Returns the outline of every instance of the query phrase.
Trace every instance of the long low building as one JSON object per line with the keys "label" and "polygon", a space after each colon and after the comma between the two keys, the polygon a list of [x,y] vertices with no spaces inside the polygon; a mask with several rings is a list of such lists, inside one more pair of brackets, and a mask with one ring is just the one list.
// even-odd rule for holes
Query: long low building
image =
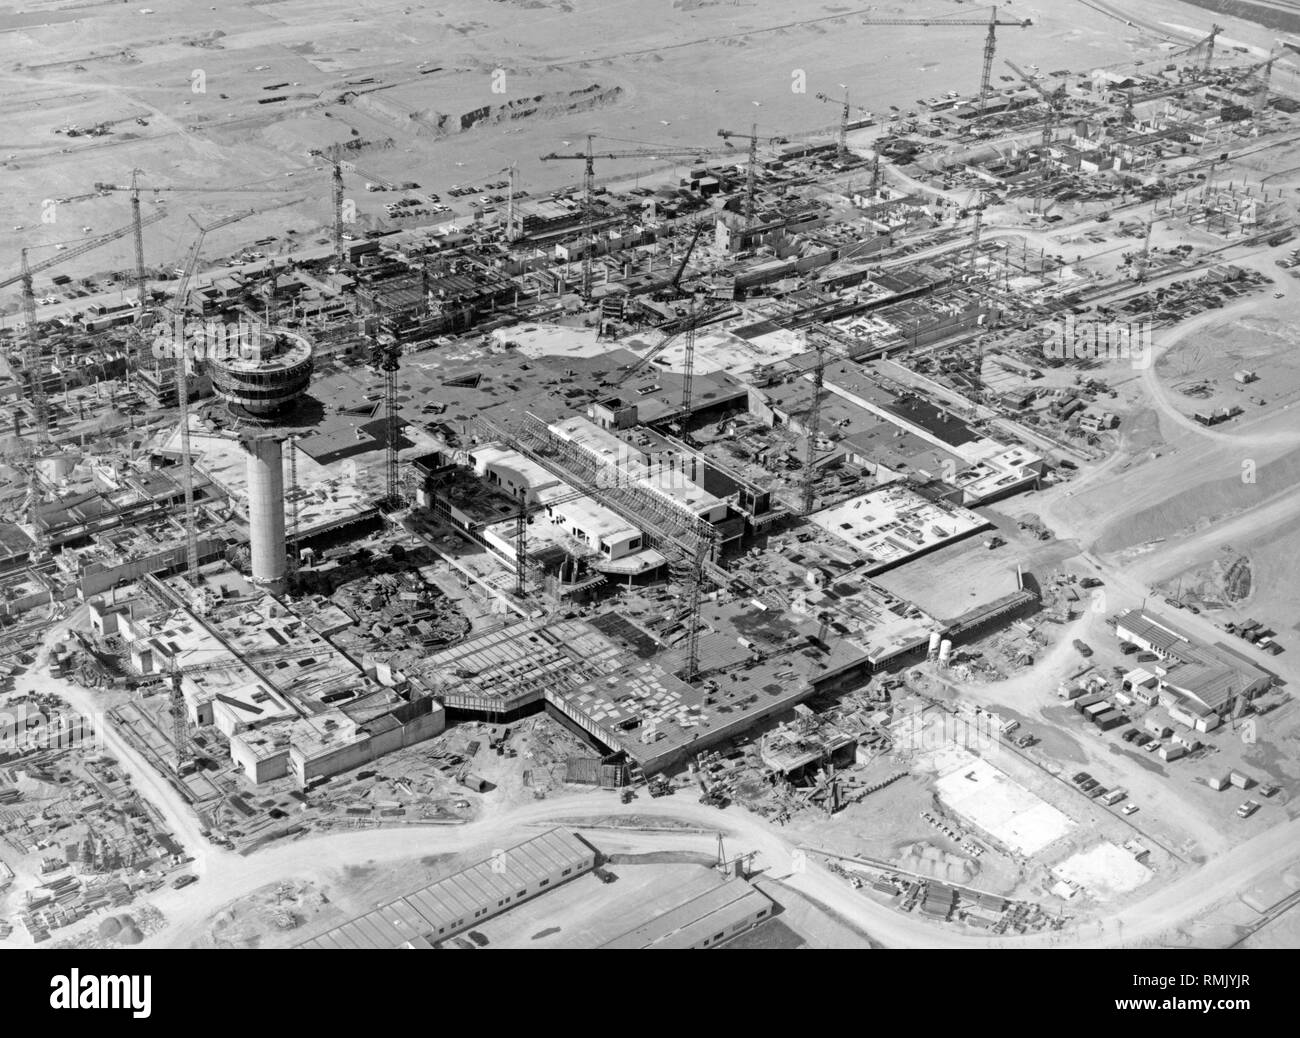
{"label": "long low building", "polygon": [[771,916],[775,907],[773,902],[744,879],[734,877],[720,885],[712,886],[671,909],[601,945],[601,950],[664,949],[700,949],[714,947],[752,928]]}
{"label": "long low building", "polygon": [[595,868],[598,852],[575,834],[556,828],[506,849],[409,894],[393,900],[301,944],[299,948],[332,950],[430,948],[520,903]]}
{"label": "long low building", "polygon": [[1161,703],[1175,720],[1201,732],[1213,730],[1241,704],[1264,692],[1272,684],[1272,677],[1243,658],[1195,640],[1158,615],[1142,610],[1126,610],[1114,619],[1117,637],[1159,657],[1162,662],[1150,665],[1158,680],[1157,692]]}

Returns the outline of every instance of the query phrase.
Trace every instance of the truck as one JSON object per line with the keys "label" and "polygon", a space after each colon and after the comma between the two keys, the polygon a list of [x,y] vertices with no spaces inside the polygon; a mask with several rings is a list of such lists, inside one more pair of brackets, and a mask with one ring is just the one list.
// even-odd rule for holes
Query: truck
{"label": "truck", "polygon": [[1256,812],[1260,806],[1258,802],[1253,800],[1247,800],[1240,805],[1236,811],[1237,816],[1241,818],[1248,818]]}
{"label": "truck", "polygon": [[1081,640],[1076,638],[1072,643],[1074,647],[1080,654],[1086,658],[1091,657],[1093,654],[1091,647]]}
{"label": "truck", "polygon": [[1127,792],[1123,789],[1116,789],[1111,791],[1101,798],[1102,802],[1109,806],[1112,806],[1127,798]]}

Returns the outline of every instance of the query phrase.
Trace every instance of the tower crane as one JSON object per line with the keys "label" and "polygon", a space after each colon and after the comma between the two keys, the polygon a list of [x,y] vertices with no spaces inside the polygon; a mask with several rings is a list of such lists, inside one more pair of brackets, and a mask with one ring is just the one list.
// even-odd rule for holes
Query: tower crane
{"label": "tower crane", "polygon": [[696,298],[692,293],[684,336],[684,353],[683,376],[681,402],[678,422],[682,439],[689,444],[692,440],[689,429],[693,410],[693,386],[696,330],[698,325],[699,306]]}
{"label": "tower crane", "polygon": [[844,93],[843,102],[820,92],[815,95],[817,99],[826,103],[841,105],[841,115],[838,129],[837,146],[838,157],[842,160],[848,157],[847,136],[849,116],[851,110],[857,110],[868,116],[872,114],[869,110],[861,106],[851,105],[849,97],[849,88],[841,83]]}
{"label": "tower crane", "polygon": [[1300,53],[1300,45],[1282,40],[1278,40],[1279,49],[1275,50],[1271,49],[1268,58],[1246,70],[1245,76],[1259,71],[1259,83],[1253,102],[1253,118],[1257,122],[1262,118],[1266,110],[1270,87],[1273,63],[1280,58],[1286,56],[1287,52]]}
{"label": "tower crane", "polygon": [[142,321],[152,315],[146,314],[147,278],[145,269],[140,201],[141,192],[146,190],[154,192],[155,196],[161,192],[228,193],[248,192],[264,194],[269,192],[265,187],[212,185],[145,185],[140,182],[145,173],[144,169],[134,168],[132,172],[130,185],[97,182],[92,186],[99,193],[120,192],[129,192],[135,236],[135,276]]}
{"label": "tower crane", "polygon": [[583,221],[586,226],[588,241],[583,255],[581,293],[583,300],[590,300],[592,291],[591,276],[592,260],[596,242],[594,208],[594,188],[595,184],[594,159],[610,160],[634,157],[684,157],[701,155],[706,149],[674,147],[662,149],[645,148],[598,153],[593,151],[593,135],[588,134],[586,141],[586,151],[578,153],[549,153],[540,157],[541,161],[570,160],[584,161],[583,186]]}
{"label": "tower crane", "polygon": [[147,298],[147,282],[144,263],[143,225],[140,207],[138,176],[143,171],[133,168],[130,197],[134,235],[134,250],[136,281],[140,323],[144,324]]}
{"label": "tower crane", "polygon": [[[757,149],[759,140],[757,123],[753,123],[749,133],[719,129],[716,134],[724,139],[739,138],[748,140],[748,148],[744,218],[747,229],[753,226],[755,203],[755,187],[757,164]],[[771,138],[768,143],[776,143],[777,138]]]}
{"label": "tower crane", "polygon": [[690,258],[705,228],[705,223],[699,223],[695,228],[689,243],[667,286],[655,293],[655,298],[669,301],[680,298],[682,294],[680,284]]}
{"label": "tower crane", "polygon": [[1203,59],[1200,74],[1203,78],[1210,73],[1218,35],[1225,30],[1221,26],[1213,24],[1208,35],[1181,53],[1190,54],[1203,49]]}
{"label": "tower crane", "polygon": [[1046,105],[1046,116],[1042,131],[1040,163],[1041,163],[1040,183],[1034,199],[1034,212],[1038,213],[1044,200],[1050,169],[1049,151],[1055,124],[1064,106],[1065,96],[1063,86],[1055,91],[1049,92],[1017,65],[1009,60],[1004,63],[1013,70],[1023,82],[1040,95]]}
{"label": "tower crane", "polygon": [[803,474],[801,480],[801,513],[805,516],[810,515],[814,509],[816,477],[816,445],[820,430],[820,416],[822,392],[824,380],[826,343],[816,338],[813,343],[817,356],[813,384],[813,398],[806,419],[806,444]]}
{"label": "tower crane", "polygon": [[[134,224],[97,236],[34,265],[28,263],[28,248],[21,249],[21,268],[18,274],[0,281],[0,290],[21,281],[22,307],[25,320],[23,362],[25,375],[30,381],[30,400],[33,414],[34,442],[31,447],[27,506],[28,520],[33,522],[39,499],[39,478],[36,459],[51,443],[47,395],[44,383],[44,370],[41,341],[37,325],[33,279],[35,274],[79,257],[132,233]],[[140,222],[143,227],[165,218],[166,213],[153,213]]]}
{"label": "tower crane", "polygon": [[971,238],[971,247],[970,264],[973,271],[977,263],[982,230],[983,214],[986,204],[986,197],[983,189],[978,189],[974,209],[974,215]]}
{"label": "tower crane", "polygon": [[384,341],[381,337],[381,330],[377,300],[372,310],[373,326],[370,363],[384,376],[386,445],[385,468],[385,506],[396,509],[400,502],[398,487],[400,435],[396,396],[396,375],[400,366],[400,344],[394,340]]}
{"label": "tower crane", "polygon": [[[22,289],[22,307],[26,324],[24,339],[24,366],[32,381],[32,402],[35,420],[37,443],[43,446],[49,443],[47,401],[41,371],[40,337],[36,326],[35,297],[33,283],[34,275],[77,258],[132,233],[134,229],[134,223],[88,240],[34,265],[28,264],[28,248],[21,249],[21,268],[19,273],[0,281],[0,290],[21,281]],[[144,227],[165,218],[166,213],[151,213],[140,222]]]}
{"label": "tower crane", "polygon": [[[311,154],[325,159],[331,164],[331,188],[333,211],[333,243],[336,260],[341,260],[343,255],[343,228],[344,188],[342,150],[341,146],[336,144],[324,150],[314,149]],[[361,169],[353,163],[349,163],[353,172],[380,186],[384,190],[398,190],[398,186],[381,177]]]}
{"label": "tower crane", "polygon": [[250,210],[230,215],[207,225],[199,226],[199,232],[188,253],[182,268],[182,273],[170,304],[172,316],[172,347],[174,351],[174,375],[180,431],[180,442],[185,509],[187,578],[195,585],[199,580],[199,567],[189,423],[187,356],[184,321],[188,307],[188,287],[196,269],[205,237],[211,231],[237,222],[255,214],[258,210]]}
{"label": "tower crane", "polygon": [[480,417],[475,421],[491,435],[551,471],[562,469],[557,475],[575,489],[607,506],[653,538],[667,559],[672,576],[683,587],[685,600],[689,603],[686,656],[683,673],[685,680],[692,681],[699,673],[698,648],[702,586],[706,574],[724,584],[728,582],[724,573],[710,563],[718,549],[717,533],[697,521],[687,531],[673,530],[646,514],[639,514],[624,505],[608,491],[633,492],[635,487],[597,487],[564,465],[557,466],[552,459],[541,454],[490,420]]}
{"label": "tower crane", "polygon": [[634,363],[607,383],[612,388],[617,388],[644,370],[653,360],[661,355],[671,345],[690,331],[702,325],[727,308],[723,306],[716,306],[703,309],[693,308],[682,326],[672,331]]}
{"label": "tower crane", "polygon": [[901,18],[863,18],[858,24],[889,26],[923,26],[932,27],[955,26],[988,26],[984,46],[978,106],[980,114],[984,112],[990,91],[991,74],[996,52],[996,28],[1000,26],[1023,28],[1033,27],[1033,20],[1028,18],[1008,21],[998,19],[996,7],[991,7],[989,19]]}
{"label": "tower crane", "polygon": [[515,517],[514,545],[515,551],[515,593],[521,598],[527,597],[528,524],[532,515],[542,511],[591,496],[584,491],[575,490],[559,497],[529,504],[521,497],[519,509]]}

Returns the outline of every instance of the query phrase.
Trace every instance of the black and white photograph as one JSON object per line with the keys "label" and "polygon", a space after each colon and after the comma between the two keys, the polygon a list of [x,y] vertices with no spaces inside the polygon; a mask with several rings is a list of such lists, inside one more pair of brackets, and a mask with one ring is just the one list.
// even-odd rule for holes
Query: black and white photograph
{"label": "black and white photograph", "polygon": [[[1025,993],[1059,1014],[1061,986],[1082,987],[1079,1019],[1248,1013],[1266,1001],[1237,952],[1300,948],[1300,1],[1290,0],[665,0],[0,0],[0,951],[38,977],[28,1002],[171,1026],[198,1009],[190,951],[1093,951],[1108,973]],[[925,999],[927,969],[871,955],[878,987]],[[227,990],[262,986],[245,956],[202,959]],[[363,972],[285,954],[284,984]],[[987,996],[1014,959],[961,956]],[[489,977],[480,961],[436,974],[449,995]],[[723,965],[710,986],[764,993]],[[406,958],[397,974],[418,989],[430,966]]]}

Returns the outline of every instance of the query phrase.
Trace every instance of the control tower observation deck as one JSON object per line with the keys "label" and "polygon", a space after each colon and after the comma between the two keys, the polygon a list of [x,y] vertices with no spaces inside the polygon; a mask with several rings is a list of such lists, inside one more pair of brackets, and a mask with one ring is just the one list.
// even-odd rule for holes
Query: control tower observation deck
{"label": "control tower observation deck", "polygon": [[275,329],[263,333],[247,348],[235,351],[235,355],[214,356],[208,361],[207,368],[215,391],[235,413],[241,412],[256,420],[274,420],[275,416],[291,409],[309,386],[313,367],[312,345],[304,336]]}

